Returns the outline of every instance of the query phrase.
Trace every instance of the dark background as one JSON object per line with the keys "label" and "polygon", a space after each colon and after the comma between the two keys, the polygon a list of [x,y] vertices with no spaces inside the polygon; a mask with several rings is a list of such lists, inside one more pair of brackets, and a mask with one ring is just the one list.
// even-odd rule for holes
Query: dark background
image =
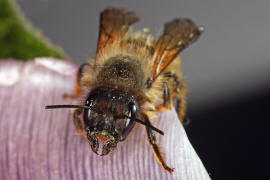
{"label": "dark background", "polygon": [[99,12],[107,6],[122,7],[135,11],[141,17],[141,21],[135,25],[133,29],[140,29],[147,26],[154,35],[161,34],[164,23],[176,17],[188,17],[192,19],[198,24],[205,26],[205,32],[197,42],[182,53],[184,78],[189,88],[188,101],[188,111],[187,115],[192,122],[186,129],[190,140],[198,154],[202,160],[212,179],[269,179],[270,175],[268,170],[270,146],[268,129],[269,129],[270,77],[270,1],[266,0],[232,0],[222,1],[206,0],[202,1],[188,0],[173,0],[169,1],[157,0],[141,0],[137,1],[117,0],[112,1],[102,0],[98,1],[82,0],[17,0],[28,19],[55,43],[62,47],[71,57],[74,61],[82,62],[91,57],[95,51],[98,33]]}

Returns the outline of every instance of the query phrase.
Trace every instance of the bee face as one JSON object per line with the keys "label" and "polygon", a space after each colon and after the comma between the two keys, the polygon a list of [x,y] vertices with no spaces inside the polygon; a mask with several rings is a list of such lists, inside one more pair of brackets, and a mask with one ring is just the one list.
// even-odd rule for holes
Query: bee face
{"label": "bee face", "polygon": [[132,96],[126,93],[111,88],[99,87],[91,92],[86,100],[85,105],[91,107],[91,109],[85,109],[83,117],[85,126],[85,130],[87,135],[88,140],[93,151],[97,154],[101,155],[105,155],[112,151],[116,147],[118,142],[125,140],[125,139],[135,124],[134,120],[138,112],[138,105],[136,99]]}

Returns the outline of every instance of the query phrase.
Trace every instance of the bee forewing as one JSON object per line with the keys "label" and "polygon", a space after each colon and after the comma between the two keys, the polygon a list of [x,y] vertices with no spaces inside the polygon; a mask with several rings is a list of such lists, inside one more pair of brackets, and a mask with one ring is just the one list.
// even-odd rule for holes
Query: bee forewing
{"label": "bee forewing", "polygon": [[198,38],[203,31],[203,28],[196,25],[192,20],[188,19],[175,19],[165,24],[164,31],[160,38],[158,40],[155,45],[155,52],[153,57],[154,65],[152,71],[152,77],[155,79],[175,58],[180,52],[192,42],[193,42],[198,39]]}

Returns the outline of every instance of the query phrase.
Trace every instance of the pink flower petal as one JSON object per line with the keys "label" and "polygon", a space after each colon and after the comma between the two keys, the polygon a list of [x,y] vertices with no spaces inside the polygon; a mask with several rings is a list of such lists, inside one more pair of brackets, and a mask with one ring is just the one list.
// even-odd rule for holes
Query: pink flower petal
{"label": "pink flower petal", "polygon": [[0,176],[0,180],[6,180],[25,179],[29,180],[34,179],[92,179],[96,180],[113,179],[153,179],[157,180],[162,179],[192,179],[196,180],[203,179],[210,179],[203,165],[188,140],[184,130],[174,111],[168,111],[161,114],[155,122],[155,126],[159,128],[165,132],[165,136],[157,135],[159,142],[168,164],[176,170],[171,174],[163,169],[156,161],[152,152],[151,147],[148,143],[145,130],[141,125],[137,125],[126,141],[118,145],[117,149],[113,153],[103,157],[99,156],[92,152],[86,140],[81,137],[75,130],[72,119],[72,114],[70,109],[66,109],[44,110],[45,105],[74,103],[74,100],[61,98],[64,93],[72,93],[75,82],[75,78],[78,65],[71,62],[58,60],[47,58],[39,58],[25,63],[13,60],[0,60],[0,67]]}

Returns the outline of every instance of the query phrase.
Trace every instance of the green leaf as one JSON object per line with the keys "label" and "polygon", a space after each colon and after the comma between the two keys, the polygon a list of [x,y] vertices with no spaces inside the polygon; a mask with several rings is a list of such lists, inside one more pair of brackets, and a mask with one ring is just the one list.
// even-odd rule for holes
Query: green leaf
{"label": "green leaf", "polygon": [[25,60],[32,59],[36,57],[48,56],[53,57],[64,59],[69,58],[65,54],[62,49],[54,45],[47,39],[41,34],[41,32],[34,28],[26,19],[21,11],[15,1],[11,0],[0,0],[0,59],[9,58],[13,58]]}

